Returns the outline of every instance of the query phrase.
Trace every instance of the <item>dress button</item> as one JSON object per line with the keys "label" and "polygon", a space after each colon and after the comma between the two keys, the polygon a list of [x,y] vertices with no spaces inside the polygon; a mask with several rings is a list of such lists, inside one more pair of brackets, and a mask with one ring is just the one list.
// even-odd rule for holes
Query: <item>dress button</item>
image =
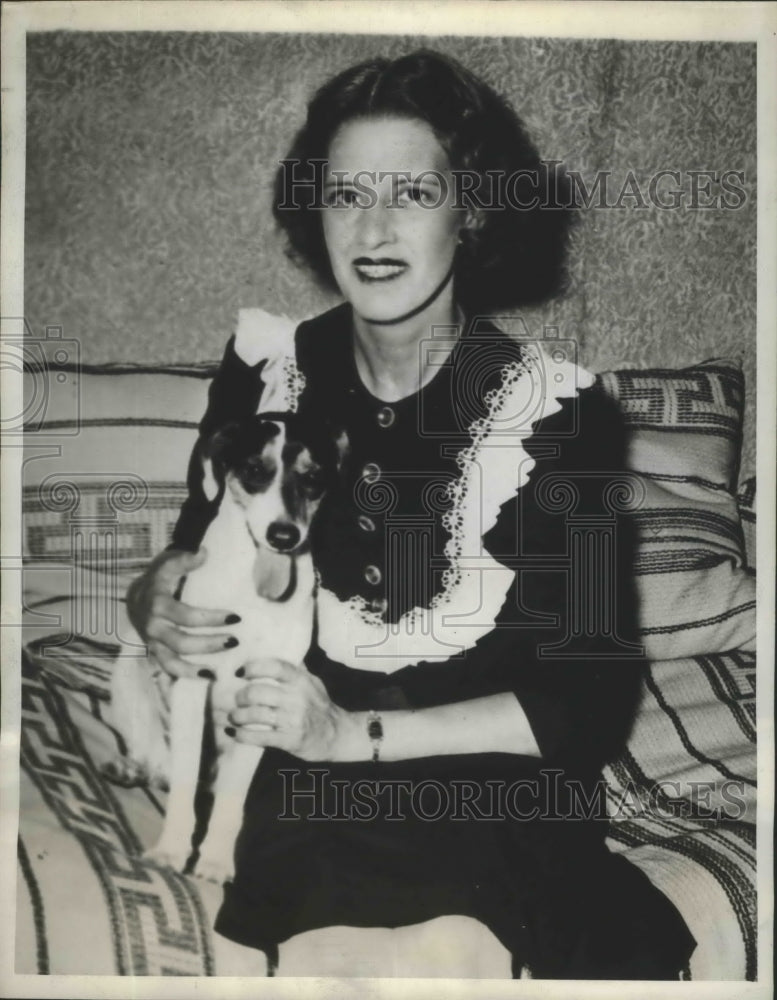
{"label": "dress button", "polygon": [[367,582],[372,585],[376,585],[380,583],[382,579],[382,574],[379,568],[373,565],[369,565],[365,568],[364,575]]}
{"label": "dress button", "polygon": [[379,410],[377,414],[377,423],[382,428],[388,428],[395,422],[395,412],[390,406],[385,406]]}
{"label": "dress button", "polygon": [[386,611],[388,604],[387,600],[384,598],[374,598],[369,603],[369,608],[373,613],[382,614]]}
{"label": "dress button", "polygon": [[378,481],[381,475],[381,469],[375,462],[369,462],[364,467],[362,471],[362,477],[367,484],[372,484]]}
{"label": "dress button", "polygon": [[371,532],[375,531],[376,527],[375,523],[372,519],[365,515],[360,515],[357,520],[360,529],[366,532]]}

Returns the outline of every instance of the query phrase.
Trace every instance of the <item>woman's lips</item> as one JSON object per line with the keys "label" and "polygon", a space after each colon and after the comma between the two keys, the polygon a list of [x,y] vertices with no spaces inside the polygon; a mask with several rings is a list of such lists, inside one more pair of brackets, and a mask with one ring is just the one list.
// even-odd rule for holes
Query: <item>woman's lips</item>
{"label": "woman's lips", "polygon": [[386,281],[394,279],[407,270],[408,266],[404,261],[386,258],[376,259],[361,257],[353,261],[354,269],[361,280],[370,282],[377,281]]}

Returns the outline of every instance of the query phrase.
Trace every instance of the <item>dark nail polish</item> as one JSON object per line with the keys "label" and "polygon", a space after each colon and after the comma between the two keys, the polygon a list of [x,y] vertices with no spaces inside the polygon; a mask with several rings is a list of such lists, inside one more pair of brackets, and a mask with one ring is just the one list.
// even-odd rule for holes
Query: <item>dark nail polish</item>
{"label": "dark nail polish", "polygon": [[215,674],[211,671],[207,669],[202,669],[198,671],[198,677],[209,680],[216,680]]}
{"label": "dark nail polish", "polygon": [[224,643],[224,648],[228,649],[236,647],[239,643],[237,638],[231,635]]}
{"label": "dark nail polish", "polygon": [[235,672],[235,676],[237,677],[241,677],[241,678],[245,676],[245,668],[243,667],[239,667]]}
{"label": "dark nail polish", "polygon": [[229,625],[233,625],[241,622],[241,617],[236,614],[229,614],[224,620],[224,624]]}
{"label": "dark nail polish", "polygon": [[236,736],[236,729],[230,726],[226,726],[224,730],[227,736],[232,737]]}

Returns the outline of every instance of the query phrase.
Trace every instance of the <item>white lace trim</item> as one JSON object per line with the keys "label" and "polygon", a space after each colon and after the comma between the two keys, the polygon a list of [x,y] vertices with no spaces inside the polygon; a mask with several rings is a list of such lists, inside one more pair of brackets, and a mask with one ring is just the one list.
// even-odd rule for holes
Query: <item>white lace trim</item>
{"label": "white lace trim", "polygon": [[295,356],[287,356],[283,358],[282,373],[282,377],[287,400],[288,404],[285,408],[293,413],[297,411],[299,398],[305,387],[306,380],[304,375],[297,366]]}
{"label": "white lace trim", "polygon": [[318,595],[319,643],[329,657],[353,668],[390,672],[426,659],[447,659],[463,652],[492,630],[513,579],[513,571],[501,565],[483,548],[482,538],[497,521],[499,509],[527,480],[535,463],[522,446],[538,421],[560,410],[560,398],[572,396],[593,383],[594,376],[560,356],[548,354],[539,346],[525,346],[523,360],[504,366],[500,388],[487,393],[488,415],[470,425],[472,443],[456,457],[462,475],[447,487],[451,508],[443,516],[443,525],[451,536],[444,551],[450,567],[443,573],[443,587],[426,608],[416,607],[404,614],[397,623],[388,623],[359,595],[344,602],[322,586]]}
{"label": "white lace trim", "polygon": [[235,351],[246,364],[253,366],[266,359],[261,375],[265,386],[260,403],[261,411],[296,412],[300,395],[305,385],[305,377],[297,367],[295,347],[295,333],[298,323],[285,316],[273,315],[259,308],[239,310],[235,344]]}

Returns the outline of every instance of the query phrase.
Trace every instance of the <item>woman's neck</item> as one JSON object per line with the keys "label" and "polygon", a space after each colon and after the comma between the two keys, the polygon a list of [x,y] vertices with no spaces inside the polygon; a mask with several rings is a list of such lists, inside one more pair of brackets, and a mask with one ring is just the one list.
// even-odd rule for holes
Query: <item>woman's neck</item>
{"label": "woman's neck", "polygon": [[[357,370],[364,385],[374,396],[387,402],[398,401],[418,391],[432,379],[453,349],[460,335],[462,316],[452,301],[442,302],[438,300],[422,313],[406,322],[389,326],[371,324],[354,313],[354,353]],[[435,351],[425,351],[420,348],[423,341],[430,340],[434,335]]]}

